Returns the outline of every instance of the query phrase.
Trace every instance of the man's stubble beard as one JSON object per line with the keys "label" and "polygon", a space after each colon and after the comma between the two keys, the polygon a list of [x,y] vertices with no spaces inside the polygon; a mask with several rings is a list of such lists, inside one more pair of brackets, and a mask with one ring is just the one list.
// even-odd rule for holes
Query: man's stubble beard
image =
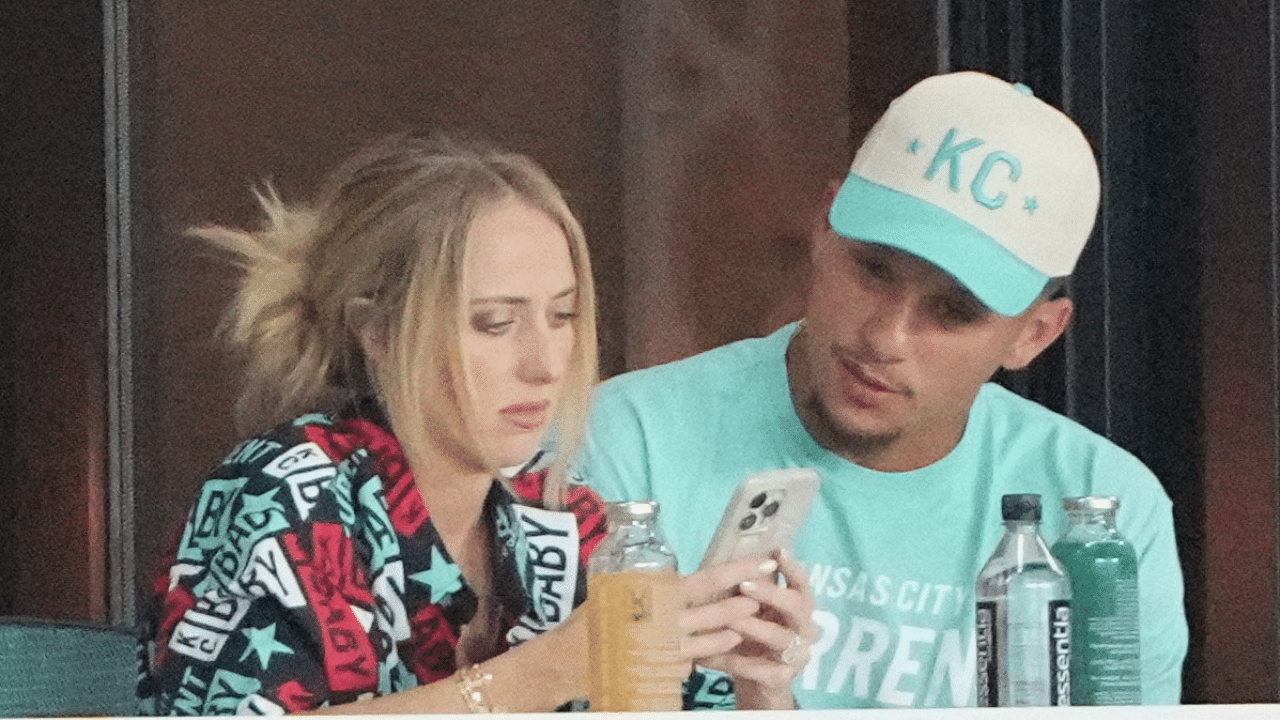
{"label": "man's stubble beard", "polygon": [[809,373],[807,353],[811,352],[804,331],[803,321],[787,350],[786,356],[792,401],[803,426],[816,443],[825,449],[852,462],[866,464],[893,446],[901,436],[900,429],[881,433],[860,432],[843,426],[823,402],[818,391],[808,379]]}
{"label": "man's stubble beard", "polygon": [[802,400],[802,407],[799,415],[806,430],[820,446],[835,454],[856,463],[866,464],[893,446],[901,436],[901,432],[896,430],[882,433],[859,432],[842,426],[837,419],[833,417],[815,390],[810,390]]}

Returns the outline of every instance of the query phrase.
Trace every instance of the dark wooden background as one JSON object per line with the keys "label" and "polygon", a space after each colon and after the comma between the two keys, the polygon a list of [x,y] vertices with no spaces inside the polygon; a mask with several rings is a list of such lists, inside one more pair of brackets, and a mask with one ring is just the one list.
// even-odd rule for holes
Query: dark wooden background
{"label": "dark wooden background", "polygon": [[1024,82],[1078,119],[1100,155],[1105,187],[1101,221],[1072,285],[1079,313],[1070,335],[1030,370],[1000,381],[1078,419],[1137,453],[1158,473],[1175,502],[1192,637],[1184,694],[1187,702],[1276,702],[1280,697],[1280,425],[1277,421],[1277,110],[1275,0],[907,0],[890,4],[853,0],[530,0],[516,4],[436,0],[193,3],[182,0],[0,0],[0,472],[0,613],[131,623],[140,596],[204,472],[237,440],[229,415],[236,372],[220,355],[212,334],[234,279],[230,269],[181,234],[192,223],[252,221],[251,185],[270,178],[286,197],[305,198],[325,169],[368,135],[422,123],[469,124],[539,159],[566,190],[591,239],[602,308],[602,364],[607,375],[676,358],[794,320],[806,281],[805,236],[828,182],[844,173],[853,148],[889,100],[921,77],[943,69],[981,69]]}

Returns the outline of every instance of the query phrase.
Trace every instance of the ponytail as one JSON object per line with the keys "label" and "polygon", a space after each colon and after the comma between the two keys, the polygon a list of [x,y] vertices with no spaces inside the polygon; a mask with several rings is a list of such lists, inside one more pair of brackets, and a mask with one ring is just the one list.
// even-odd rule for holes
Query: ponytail
{"label": "ponytail", "polygon": [[258,231],[241,231],[215,225],[191,229],[191,234],[235,255],[244,277],[223,322],[222,334],[244,362],[245,384],[234,411],[240,432],[254,432],[286,420],[303,411],[328,409],[349,398],[350,393],[334,375],[345,368],[350,351],[345,348],[343,318],[321,307],[311,295],[307,261],[318,234],[316,215],[306,208],[287,208],[270,185],[255,194],[267,217]]}

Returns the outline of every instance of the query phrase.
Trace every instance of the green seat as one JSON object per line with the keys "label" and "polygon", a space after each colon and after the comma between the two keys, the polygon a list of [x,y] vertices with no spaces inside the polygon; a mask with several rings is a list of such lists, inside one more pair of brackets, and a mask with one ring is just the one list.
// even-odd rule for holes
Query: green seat
{"label": "green seat", "polygon": [[104,626],[20,618],[0,618],[0,717],[78,715],[138,715],[135,689],[137,677],[137,638],[129,632]]}

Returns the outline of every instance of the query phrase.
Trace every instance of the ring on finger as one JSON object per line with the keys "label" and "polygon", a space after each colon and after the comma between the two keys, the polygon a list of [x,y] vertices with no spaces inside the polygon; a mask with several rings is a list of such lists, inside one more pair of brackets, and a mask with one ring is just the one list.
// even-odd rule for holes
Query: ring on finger
{"label": "ring on finger", "polygon": [[804,644],[803,638],[796,632],[793,636],[788,646],[782,652],[779,658],[782,663],[789,665],[794,664],[800,657]]}

